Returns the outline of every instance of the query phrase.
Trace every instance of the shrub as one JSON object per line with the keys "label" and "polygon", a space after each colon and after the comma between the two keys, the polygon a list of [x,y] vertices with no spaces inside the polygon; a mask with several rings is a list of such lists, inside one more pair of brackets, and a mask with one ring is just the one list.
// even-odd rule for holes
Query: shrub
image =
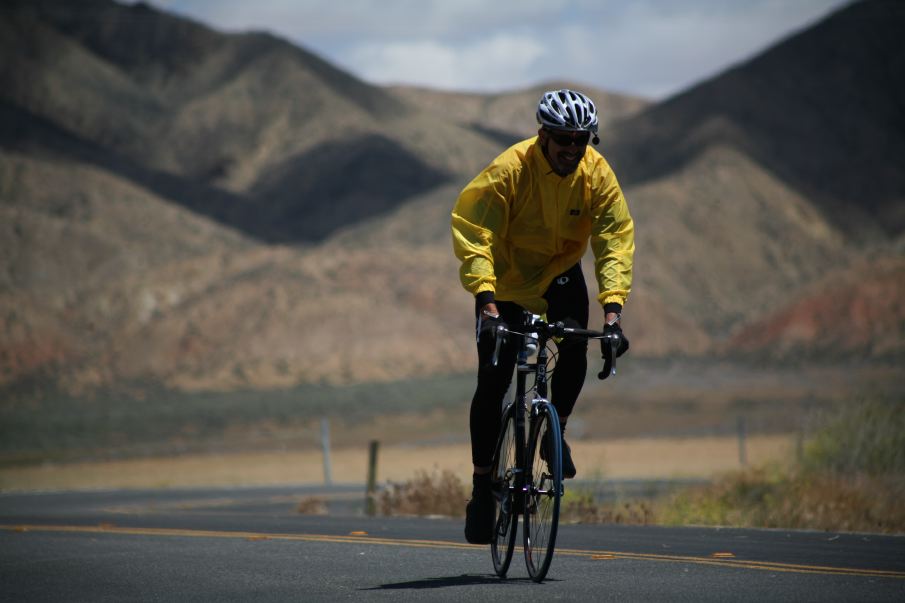
{"label": "shrub", "polygon": [[905,508],[900,503],[905,491],[905,481],[900,478],[860,476],[843,476],[832,474],[780,474],[771,476],[761,468],[729,474],[710,485],[684,490],[675,494],[658,507],[657,521],[669,525],[724,525],[742,527],[755,527],[896,533],[905,531]]}
{"label": "shrub", "polygon": [[681,491],[658,507],[658,521],[669,524],[695,524],[879,532],[905,532],[905,507],[900,503],[905,495],[905,402],[873,399],[842,406],[826,417],[812,438],[806,443],[800,465],[790,470],[776,466],[755,468],[726,475],[707,486]]}
{"label": "shrub", "polygon": [[580,490],[567,490],[562,500],[560,516],[562,522],[566,523],[647,525],[655,523],[654,511],[649,503],[645,501],[622,501],[610,504],[601,504],[596,501],[592,493]]}
{"label": "shrub", "polygon": [[905,474],[905,401],[897,401],[872,399],[841,407],[825,421],[823,426],[805,446],[802,462],[802,469],[810,473],[856,474],[863,473],[874,476],[888,474]]}
{"label": "shrub", "polygon": [[417,472],[414,478],[404,483],[390,483],[386,489],[381,492],[378,498],[379,512],[384,515],[410,515],[423,516],[436,515],[452,517],[463,517],[468,494],[465,484],[453,472],[446,470],[439,473],[435,471],[431,473],[422,470]]}
{"label": "shrub", "polygon": [[[590,492],[568,489],[562,502],[561,517],[562,522],[684,525],[688,524],[897,533],[905,532],[905,452],[905,401],[864,400],[838,409],[826,417],[814,435],[807,443],[799,466],[770,465],[729,473],[704,486],[683,489],[660,500],[599,504]],[[380,506],[383,514],[398,514],[462,516],[467,493],[463,483],[450,472],[429,475],[423,471],[406,484],[394,484],[381,495]]]}

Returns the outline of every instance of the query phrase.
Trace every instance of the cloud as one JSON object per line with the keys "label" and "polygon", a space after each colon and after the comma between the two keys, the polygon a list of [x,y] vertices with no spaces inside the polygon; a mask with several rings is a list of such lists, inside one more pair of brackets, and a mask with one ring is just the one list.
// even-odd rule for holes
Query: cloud
{"label": "cloud", "polygon": [[660,99],[752,55],[796,29],[806,25],[843,4],[846,0],[749,0],[745,2],[727,2],[723,0],[635,0],[631,2],[591,0],[455,0],[397,0],[389,3],[372,0],[317,1],[307,0],[156,0],[155,4],[229,31],[265,28],[302,45],[368,81],[379,83],[405,83],[449,89],[485,91],[522,87],[553,79],[571,81]]}
{"label": "cloud", "polygon": [[345,0],[341,2],[328,2],[308,0],[258,0],[252,3],[245,0],[152,0],[153,4],[178,13],[195,17],[221,28],[234,31],[255,28],[268,29],[309,40],[324,40],[341,36],[360,39],[386,39],[443,38],[458,37],[464,33],[476,36],[507,29],[529,26],[535,28],[562,11],[568,0],[502,0],[492,3],[485,0],[398,0],[387,2],[372,0]]}
{"label": "cloud", "polygon": [[461,45],[426,39],[385,43],[375,42],[355,46],[341,61],[366,74],[369,80],[382,84],[412,82],[431,87],[454,90],[499,90],[510,89],[524,83],[525,76],[544,54],[544,47],[533,37],[499,33],[488,38]]}

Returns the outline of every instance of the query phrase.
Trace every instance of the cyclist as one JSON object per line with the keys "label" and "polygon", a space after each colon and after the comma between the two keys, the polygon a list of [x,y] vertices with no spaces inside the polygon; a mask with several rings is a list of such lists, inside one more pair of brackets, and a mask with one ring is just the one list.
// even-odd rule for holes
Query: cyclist
{"label": "cyclist", "polygon": [[[619,329],[618,321],[631,287],[635,229],[623,194],[607,161],[588,142],[599,143],[596,105],[581,92],[563,89],[544,93],[535,112],[539,126],[538,135],[518,143],[500,154],[461,191],[452,213],[453,250],[461,262],[460,277],[464,288],[474,295],[479,363],[477,387],[472,400],[469,419],[474,470],[472,497],[466,508],[465,536],[470,543],[483,544],[491,542],[495,510],[490,475],[493,451],[500,426],[501,404],[510,383],[518,351],[516,337],[504,342],[497,366],[490,366],[494,347],[492,335],[498,325],[518,327],[524,310],[587,329],[589,313],[588,292],[579,262],[590,241],[595,259],[595,272],[608,329]],[[558,343],[558,358],[551,384],[552,401],[565,428],[583,384],[587,367],[587,340],[579,338]],[[570,478],[576,475],[570,449],[563,439],[562,476]]]}

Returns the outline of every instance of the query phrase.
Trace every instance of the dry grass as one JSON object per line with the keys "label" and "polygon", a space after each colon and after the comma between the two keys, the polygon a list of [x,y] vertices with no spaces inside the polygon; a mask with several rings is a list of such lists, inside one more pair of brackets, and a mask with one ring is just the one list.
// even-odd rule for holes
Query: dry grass
{"label": "dry grass", "polygon": [[905,533],[905,506],[901,502],[905,496],[905,479],[901,478],[791,473],[760,468],[731,474],[707,486],[685,490],[658,504],[656,511],[658,523],[674,525],[728,525],[732,526],[888,533]]}
{"label": "dry grass", "polygon": [[[379,495],[378,510],[382,515],[463,517],[465,504],[470,490],[464,481],[450,471],[434,472],[419,471],[413,479],[400,483],[392,483]],[[613,523],[637,525],[646,525],[654,523],[654,514],[648,502],[628,502],[610,506],[603,506],[595,502],[590,494],[568,490],[561,506],[561,521],[568,523]]]}
{"label": "dry grass", "polygon": [[658,520],[663,523],[747,526],[895,533],[905,532],[905,422],[905,399],[878,399],[851,400],[822,418],[820,427],[805,445],[801,461],[791,468],[769,465],[727,475],[710,485],[678,493],[660,507]]}
{"label": "dry grass", "polygon": [[325,499],[318,497],[307,497],[300,500],[296,510],[299,514],[314,515],[328,515],[328,510]]}
{"label": "dry grass", "polygon": [[586,492],[567,490],[561,504],[561,521],[565,523],[605,524],[650,525],[657,523],[657,517],[652,502],[643,500],[637,501],[623,501],[613,504],[601,504],[595,501],[592,495]]}
{"label": "dry grass", "polygon": [[[712,525],[884,533],[899,533],[905,531],[905,507],[901,504],[905,491],[905,480],[873,477],[807,476],[773,469],[757,468],[731,473],[706,486],[685,489],[663,499],[622,501],[601,505],[588,492],[568,489],[562,503],[561,521],[565,523],[650,525]],[[412,479],[402,483],[393,483],[379,496],[378,509],[382,515],[404,515],[462,517],[467,493],[465,483],[449,471],[428,473],[421,471]]]}
{"label": "dry grass", "polygon": [[452,472],[448,470],[428,472],[422,470],[416,473],[413,479],[400,483],[392,483],[378,496],[378,511],[384,515],[404,515],[427,516],[437,515],[451,517],[463,517],[465,504],[468,497],[468,492],[465,482]]}
{"label": "dry grass", "polygon": [[[761,462],[753,467],[724,473],[705,486],[687,488],[660,499],[600,504],[589,491],[568,489],[562,503],[561,520],[572,523],[611,523],[641,525],[713,525],[883,533],[905,533],[905,439],[905,403],[898,401],[868,400],[848,403],[822,419],[822,425],[805,445],[802,458],[797,462]],[[464,486],[451,474],[438,476],[423,474],[387,493],[382,511],[387,514],[460,514],[461,507],[448,509]],[[790,450],[785,449],[782,455],[788,459]]]}
{"label": "dry grass", "polygon": [[[95,488],[151,488],[316,483],[324,482],[323,461],[320,451],[295,451],[243,452],[223,454],[201,454],[96,462],[58,463],[0,468],[0,490],[88,489]],[[576,440],[570,443],[582,479],[707,477],[739,467],[737,441],[733,436],[695,438],[640,438],[600,441]],[[380,448],[377,477],[380,482],[402,482],[421,472],[449,472],[469,484],[472,470],[469,444],[462,443],[432,446],[385,446]],[[366,478],[367,448],[362,446],[334,450],[331,461],[333,482],[362,484]],[[794,448],[794,435],[753,436],[748,439],[748,458],[751,464],[786,458]]]}
{"label": "dry grass", "polygon": [[[569,442],[581,479],[626,478],[640,479],[675,478],[708,478],[720,473],[740,468],[738,441],[736,436],[707,436],[703,437],[640,438],[599,441],[580,440]],[[773,461],[781,461],[790,457],[795,449],[795,436],[789,434],[750,436],[746,443],[747,462],[753,465]]]}

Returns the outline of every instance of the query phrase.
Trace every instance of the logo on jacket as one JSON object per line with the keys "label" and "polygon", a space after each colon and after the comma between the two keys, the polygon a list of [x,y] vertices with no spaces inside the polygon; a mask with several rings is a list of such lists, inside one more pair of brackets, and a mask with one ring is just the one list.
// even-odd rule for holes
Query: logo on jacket
{"label": "logo on jacket", "polygon": [[577,216],[581,213],[579,209],[572,209],[569,211],[569,215],[572,216]]}

